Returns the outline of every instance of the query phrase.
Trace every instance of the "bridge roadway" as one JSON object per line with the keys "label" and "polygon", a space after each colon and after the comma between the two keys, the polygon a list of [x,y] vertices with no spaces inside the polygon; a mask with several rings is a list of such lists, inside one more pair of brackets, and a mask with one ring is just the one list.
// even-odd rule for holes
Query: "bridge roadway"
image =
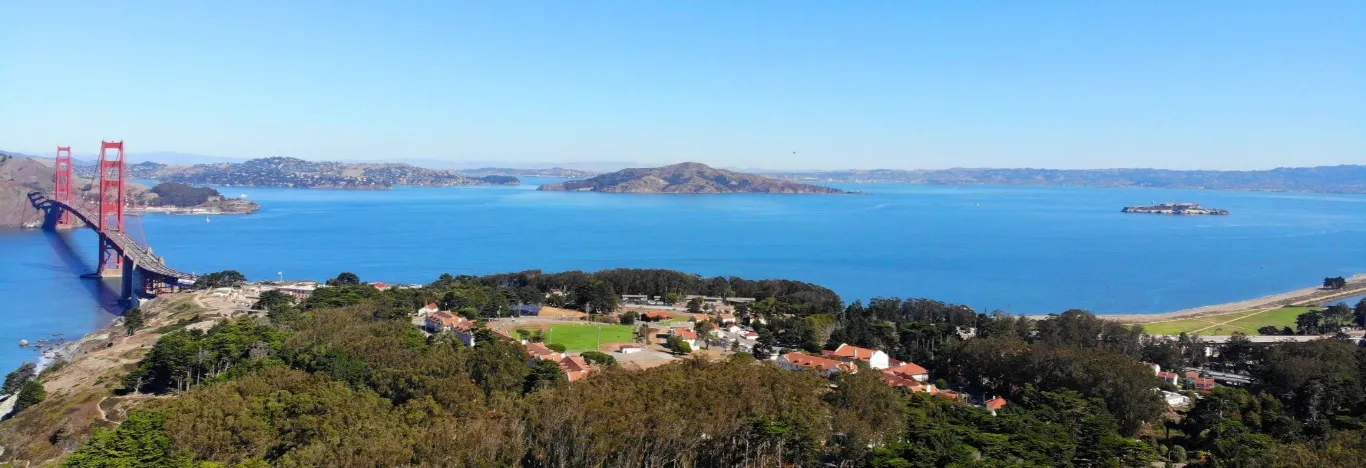
{"label": "bridge roadway", "polygon": [[131,261],[134,268],[139,269],[149,274],[173,281],[186,280],[193,280],[194,276],[174,269],[166,265],[161,257],[153,255],[150,249],[139,244],[122,232],[100,232],[97,214],[98,210],[83,203],[67,203],[53,200],[44,193],[39,193],[47,202],[76,216],[89,227],[97,231],[117,248],[125,258],[125,261]]}

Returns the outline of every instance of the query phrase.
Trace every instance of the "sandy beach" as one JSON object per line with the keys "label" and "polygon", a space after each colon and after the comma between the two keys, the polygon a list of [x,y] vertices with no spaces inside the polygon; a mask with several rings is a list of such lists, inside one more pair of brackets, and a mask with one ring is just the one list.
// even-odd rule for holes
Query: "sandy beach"
{"label": "sandy beach", "polygon": [[1235,302],[1203,306],[1171,312],[1154,314],[1131,314],[1107,315],[1103,318],[1128,323],[1148,323],[1215,315],[1262,310],[1290,305],[1315,303],[1366,294],[1366,274],[1357,274],[1348,279],[1347,286],[1341,289],[1328,290],[1317,286]]}

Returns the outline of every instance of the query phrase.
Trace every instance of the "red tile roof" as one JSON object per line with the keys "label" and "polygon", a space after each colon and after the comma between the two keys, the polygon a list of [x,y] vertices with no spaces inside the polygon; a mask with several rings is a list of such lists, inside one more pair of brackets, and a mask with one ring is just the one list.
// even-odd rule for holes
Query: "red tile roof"
{"label": "red tile roof", "polygon": [[793,352],[783,355],[789,362],[796,366],[808,368],[818,368],[827,371],[837,367],[842,363],[839,361],[822,357],[796,352]]}
{"label": "red tile roof", "polygon": [[841,358],[850,358],[862,360],[870,360],[877,350],[859,347],[847,344],[841,344],[837,349],[832,352],[832,355]]}
{"label": "red tile roof", "polygon": [[561,355],[557,352],[550,349],[542,343],[533,342],[527,344],[526,348],[529,354],[534,357],[543,359],[550,358],[559,359]]}
{"label": "red tile roof", "polygon": [[453,326],[466,320],[447,311],[439,311],[431,314],[431,318],[436,320],[443,326]]}
{"label": "red tile roof", "polygon": [[995,410],[999,409],[1003,407],[1007,404],[1007,400],[998,396],[994,398],[985,402],[985,405],[988,409]]}
{"label": "red tile roof", "polygon": [[585,377],[591,368],[583,358],[579,356],[571,356],[563,358],[558,362],[561,369],[566,375],[569,381],[573,382],[581,379]]}
{"label": "red tile roof", "polygon": [[914,363],[906,362],[885,370],[885,371],[899,376],[911,378],[917,375],[928,375],[928,370]]}
{"label": "red tile roof", "polygon": [[697,339],[699,336],[694,330],[683,328],[674,328],[671,333],[684,339]]}
{"label": "red tile roof", "polygon": [[951,400],[958,400],[962,394],[949,390],[940,390],[934,394],[936,396]]}

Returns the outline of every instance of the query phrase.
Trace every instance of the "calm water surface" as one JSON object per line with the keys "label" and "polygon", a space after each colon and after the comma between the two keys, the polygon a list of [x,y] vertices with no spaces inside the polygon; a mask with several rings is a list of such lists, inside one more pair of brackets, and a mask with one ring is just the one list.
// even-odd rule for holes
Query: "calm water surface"
{"label": "calm water surface", "polygon": [[[528,269],[551,271],[624,267],[670,268],[709,275],[800,279],[833,288],[847,300],[886,296],[928,297],[989,309],[1036,315],[1083,307],[1103,314],[1161,312],[1270,294],[1319,283],[1323,277],[1366,272],[1366,196],[1131,189],[866,185],[844,187],[868,192],[855,196],[747,195],[701,196],[536,192],[534,179],[521,187],[407,188],[377,192],[220,187],[226,195],[244,194],[264,206],[256,215],[211,217],[152,215],[131,223],[172,266],[197,273],[233,268],[252,278],[324,279],[348,269],[366,280],[424,284],[442,273],[480,274]],[[0,291],[7,300],[0,310],[0,370],[34,356],[16,347],[17,340],[86,333],[111,319],[109,288],[77,276],[92,269],[95,234],[85,229],[66,235],[31,232],[0,233]],[[1183,217],[1118,213],[1123,205],[1187,200],[1232,211],[1232,216]]]}

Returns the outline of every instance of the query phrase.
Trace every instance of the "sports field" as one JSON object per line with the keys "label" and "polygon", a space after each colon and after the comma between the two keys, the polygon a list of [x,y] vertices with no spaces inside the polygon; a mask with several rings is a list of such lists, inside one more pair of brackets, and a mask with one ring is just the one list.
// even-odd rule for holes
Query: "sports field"
{"label": "sports field", "polygon": [[552,344],[563,344],[567,351],[585,351],[598,349],[598,344],[619,343],[629,343],[634,341],[634,332],[632,327],[624,325],[596,324],[556,324],[551,326],[547,334],[546,342]]}
{"label": "sports field", "polygon": [[1206,316],[1204,317],[1142,324],[1146,333],[1158,335],[1174,335],[1184,332],[1189,334],[1212,335],[1229,335],[1236,331],[1255,336],[1259,328],[1270,325],[1279,328],[1288,326],[1294,330],[1297,316],[1312,309],[1305,307],[1284,307],[1256,312],[1243,312]]}

